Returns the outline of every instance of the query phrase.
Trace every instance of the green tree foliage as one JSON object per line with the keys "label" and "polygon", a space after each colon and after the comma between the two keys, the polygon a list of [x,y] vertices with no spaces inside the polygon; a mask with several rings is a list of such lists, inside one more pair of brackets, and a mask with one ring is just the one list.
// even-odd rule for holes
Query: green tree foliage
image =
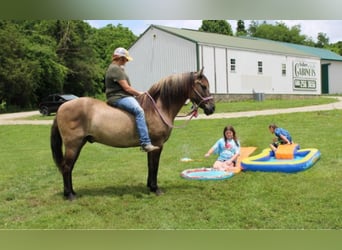
{"label": "green tree foliage", "polygon": [[332,52],[333,50],[336,54],[337,53],[342,56],[342,41],[340,41],[336,43],[331,45]]}
{"label": "green tree foliage", "polygon": [[[134,43],[137,38],[128,28],[124,27],[120,24],[116,26],[110,24],[102,28],[94,30],[93,34],[89,38],[88,42],[90,46],[94,49],[94,51],[99,59],[99,65],[101,72],[100,76],[101,82],[99,86],[98,85],[98,90],[104,90],[104,78],[105,72],[112,59],[112,55],[116,47],[123,47],[128,48]],[[100,91],[97,91],[98,94]]]}
{"label": "green tree foliage", "polygon": [[341,41],[337,42],[334,46],[334,49],[335,47],[337,52],[335,53],[339,53],[337,54],[342,55],[342,42]]}
{"label": "green tree foliage", "polygon": [[[253,20],[252,20],[248,28],[247,32],[249,36],[255,37],[255,34],[259,26],[259,23],[257,21]],[[266,22],[263,23],[266,24]]]}
{"label": "green tree foliage", "polygon": [[57,58],[48,45],[51,41],[45,37],[33,32],[29,34],[25,34],[25,29],[24,25],[9,21],[2,21],[0,24],[0,76],[0,100],[4,101],[9,105],[16,105],[22,107],[30,107],[35,104],[41,87],[44,88],[44,84],[54,83],[61,84],[65,74],[65,68],[57,62]]}
{"label": "green tree foliage", "polygon": [[38,86],[37,90],[35,92],[38,101],[48,93],[59,92],[63,92],[63,86],[67,75],[68,69],[65,65],[62,64],[60,59],[56,53],[56,42],[54,38],[50,33],[55,21],[25,21],[23,22],[19,22],[20,31],[30,42],[29,52],[25,56],[31,61],[36,62],[39,67],[36,71],[40,73],[35,80]]}
{"label": "green tree foliage", "polygon": [[101,67],[104,69],[106,69],[111,61],[114,50],[118,47],[122,47],[129,48],[134,42],[137,38],[128,28],[124,27],[120,24],[116,26],[110,24],[102,28],[97,29],[89,39],[89,44],[93,47],[100,59],[102,64]]}
{"label": "green tree foliage", "polygon": [[103,82],[105,71],[111,60],[111,56],[116,46],[122,46],[127,48],[136,40],[136,36],[126,27],[109,25],[101,29],[92,28],[88,23],[78,20],[49,20],[11,21],[0,21],[0,103],[5,110],[4,105],[17,106],[21,108],[36,108],[38,102],[45,96],[52,93],[71,93],[81,96],[94,96],[103,92]]}
{"label": "green tree foliage", "polygon": [[236,36],[246,36],[247,34],[246,27],[245,29],[245,24],[243,20],[239,20],[237,21]]}
{"label": "green tree foliage", "polygon": [[317,40],[316,47],[320,48],[324,48],[328,46],[329,44],[329,38],[328,38],[326,33],[320,32],[319,32],[317,36]]}
{"label": "green tree foliage", "polygon": [[250,35],[254,37],[264,38],[267,39],[277,41],[293,43],[298,44],[305,44],[307,38],[306,36],[301,34],[301,29],[300,25],[296,25],[289,28],[286,24],[282,22],[278,22],[274,25],[264,22],[260,24],[256,23],[258,22],[253,21],[250,26],[248,30]]}
{"label": "green tree foliage", "polygon": [[275,25],[269,24],[264,20],[261,24],[256,21],[251,21],[251,22],[247,31],[247,35],[254,37],[258,37],[272,40],[292,43],[315,47],[328,49],[342,56],[342,40],[334,44],[329,44],[329,39],[325,33],[319,32],[317,36],[317,42],[315,42],[309,37],[305,35],[301,34],[301,29],[300,25],[296,25],[290,28],[285,25],[285,24],[281,22],[277,22]]}
{"label": "green tree foliage", "polygon": [[221,34],[228,35],[232,36],[233,34],[231,26],[226,20],[203,20],[202,23],[201,28],[200,26],[199,31],[201,31],[215,33]]}
{"label": "green tree foliage", "polygon": [[57,45],[56,52],[63,64],[69,69],[63,87],[64,92],[72,93],[81,96],[93,96],[102,90],[101,83],[103,76],[103,72],[100,66],[100,59],[94,49],[89,42],[89,37],[93,35],[93,30],[90,25],[82,21],[74,20],[76,21],[65,20],[67,21],[57,21],[55,25],[55,37]]}

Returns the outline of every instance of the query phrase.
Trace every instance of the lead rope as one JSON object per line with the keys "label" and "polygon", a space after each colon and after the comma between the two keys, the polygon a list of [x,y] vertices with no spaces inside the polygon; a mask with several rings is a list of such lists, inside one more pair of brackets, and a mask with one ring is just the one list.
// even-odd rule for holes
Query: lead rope
{"label": "lead rope", "polygon": [[181,126],[175,126],[172,124],[170,124],[158,108],[155,102],[155,101],[148,92],[146,92],[144,93],[148,96],[157,112],[162,120],[168,127],[173,128],[184,128],[190,121],[194,116],[197,117],[198,113],[198,108],[197,104],[196,107],[186,115],[191,115],[189,119]]}

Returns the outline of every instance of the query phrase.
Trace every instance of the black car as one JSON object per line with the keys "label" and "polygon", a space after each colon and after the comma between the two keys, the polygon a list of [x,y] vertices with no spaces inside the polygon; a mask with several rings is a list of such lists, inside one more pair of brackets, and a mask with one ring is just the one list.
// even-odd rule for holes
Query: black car
{"label": "black car", "polygon": [[78,97],[72,94],[51,94],[42,100],[42,102],[38,105],[39,109],[39,111],[42,115],[46,116],[51,114],[57,112],[58,108],[64,103],[73,99],[78,98]]}

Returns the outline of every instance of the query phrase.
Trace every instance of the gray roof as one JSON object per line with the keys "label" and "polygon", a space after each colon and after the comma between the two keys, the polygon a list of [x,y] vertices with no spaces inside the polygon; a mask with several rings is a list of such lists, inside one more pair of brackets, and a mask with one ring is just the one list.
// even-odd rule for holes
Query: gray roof
{"label": "gray roof", "polygon": [[270,42],[270,40],[265,40],[250,38],[237,37],[225,35],[214,33],[203,32],[195,30],[174,28],[164,26],[156,25],[151,25],[148,29],[155,28],[161,30],[194,42],[199,44],[208,45],[220,46],[240,50],[247,50],[260,52],[267,53],[282,54],[305,57],[309,57],[320,58],[320,56],[306,51],[297,49],[290,46],[286,46],[281,43]]}

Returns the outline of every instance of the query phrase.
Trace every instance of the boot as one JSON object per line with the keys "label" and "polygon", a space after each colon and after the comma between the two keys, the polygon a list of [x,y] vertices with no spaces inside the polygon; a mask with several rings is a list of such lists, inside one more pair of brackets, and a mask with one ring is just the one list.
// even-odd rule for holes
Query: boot
{"label": "boot", "polygon": [[142,145],[141,148],[143,151],[148,152],[149,152],[159,149],[159,147],[157,146],[155,146],[151,144],[146,144],[148,145]]}

